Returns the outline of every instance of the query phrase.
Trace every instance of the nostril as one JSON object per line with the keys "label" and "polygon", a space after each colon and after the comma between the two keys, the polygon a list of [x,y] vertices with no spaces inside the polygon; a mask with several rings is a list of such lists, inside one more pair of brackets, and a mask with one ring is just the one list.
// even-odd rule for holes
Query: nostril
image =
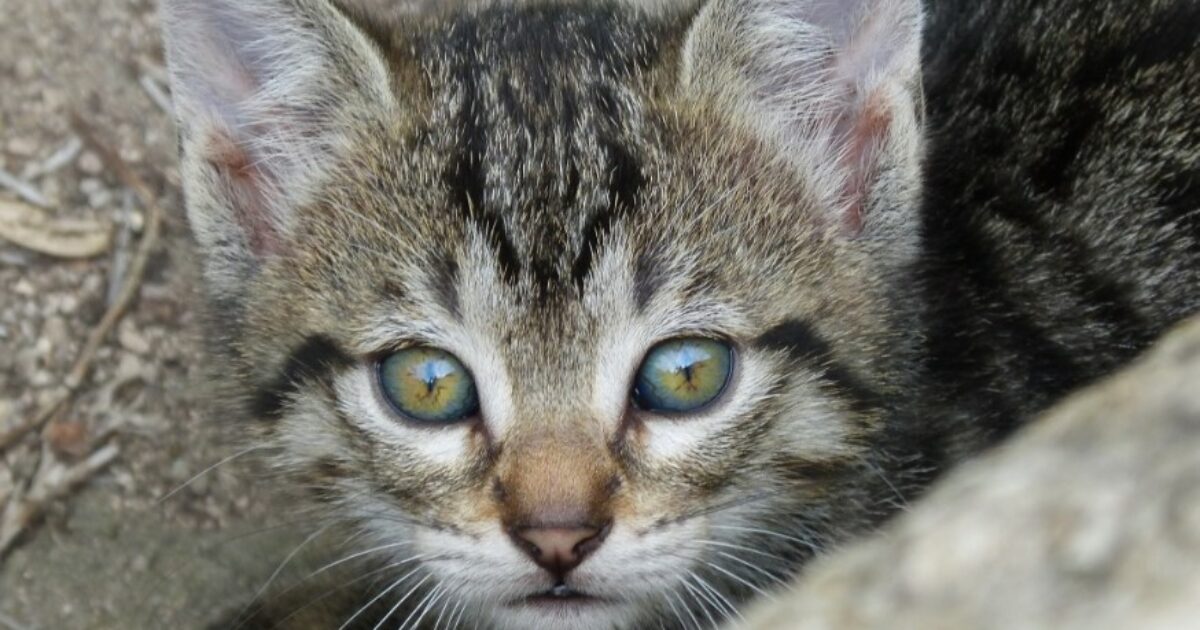
{"label": "nostril", "polygon": [[511,529],[510,534],[519,547],[525,551],[537,564],[560,576],[564,575],[582,563],[585,558],[599,548],[611,528],[611,522],[601,527],[582,526],[568,527],[528,527]]}
{"label": "nostril", "polygon": [[579,556],[581,561],[600,547],[611,530],[612,523],[610,520],[587,538],[578,542],[573,551]]}

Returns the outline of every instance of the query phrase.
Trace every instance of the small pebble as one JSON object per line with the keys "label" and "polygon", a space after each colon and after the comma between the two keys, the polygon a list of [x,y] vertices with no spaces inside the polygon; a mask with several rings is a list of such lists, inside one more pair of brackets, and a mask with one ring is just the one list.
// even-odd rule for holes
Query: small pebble
{"label": "small pebble", "polygon": [[85,151],[80,156],[77,163],[80,170],[84,173],[90,175],[100,175],[103,171],[103,165],[102,161],[98,155],[91,151]]}
{"label": "small pebble", "polygon": [[61,316],[53,315],[46,320],[42,327],[41,333],[41,337],[49,343],[51,348],[58,348],[62,347],[68,343],[70,332],[66,322]]}
{"label": "small pebble", "polygon": [[141,149],[134,147],[124,148],[120,150],[120,157],[126,162],[132,164],[139,164],[143,159],[143,153]]}
{"label": "small pebble", "polygon": [[35,388],[45,388],[55,383],[56,379],[55,375],[48,370],[40,369],[32,372],[29,377],[29,384]]}
{"label": "small pebble", "polygon": [[106,207],[110,205],[114,196],[112,192],[106,189],[102,189],[93,194],[88,195],[88,206],[94,209],[98,209]]}
{"label": "small pebble", "polygon": [[92,177],[82,179],[79,183],[79,191],[85,195],[92,195],[102,190],[105,187],[103,181],[98,178]]}
{"label": "small pebble", "polygon": [[6,146],[6,150],[15,156],[28,158],[34,156],[39,148],[37,142],[31,138],[27,137],[17,137],[10,140]]}
{"label": "small pebble", "polygon": [[19,295],[27,297],[34,295],[35,289],[31,283],[26,278],[22,278],[13,285],[13,291]]}
{"label": "small pebble", "polygon": [[41,94],[43,106],[48,110],[57,110],[62,108],[66,102],[66,94],[63,90],[47,88],[42,90]]}
{"label": "small pebble", "polygon": [[145,355],[149,354],[151,347],[149,342],[130,320],[124,320],[118,329],[118,340],[121,346],[129,351],[139,355]]}
{"label": "small pebble", "polygon": [[63,296],[58,304],[58,312],[67,315],[75,313],[79,307],[79,298],[74,295],[68,294]]}
{"label": "small pebble", "polygon": [[14,482],[12,474],[8,467],[4,465],[3,461],[0,461],[0,496],[9,496],[12,490],[13,490]]}
{"label": "small pebble", "polygon": [[188,479],[191,475],[189,466],[181,459],[176,459],[171,463],[169,474],[171,479],[175,480],[177,482],[182,482]]}
{"label": "small pebble", "polygon": [[131,380],[142,376],[144,371],[144,366],[141,360],[137,357],[131,354],[122,354],[115,372],[114,378],[123,381]]}
{"label": "small pebble", "polygon": [[133,210],[124,217],[126,223],[133,232],[140,234],[144,228],[145,222],[145,218],[142,212],[137,210]]}
{"label": "small pebble", "polygon": [[18,59],[15,65],[16,76],[21,81],[29,81],[35,78],[38,69],[34,58],[31,54],[30,56],[23,56]]}
{"label": "small pebble", "polygon": [[55,347],[52,341],[44,336],[37,339],[34,345],[34,349],[37,357],[41,358],[48,357]]}

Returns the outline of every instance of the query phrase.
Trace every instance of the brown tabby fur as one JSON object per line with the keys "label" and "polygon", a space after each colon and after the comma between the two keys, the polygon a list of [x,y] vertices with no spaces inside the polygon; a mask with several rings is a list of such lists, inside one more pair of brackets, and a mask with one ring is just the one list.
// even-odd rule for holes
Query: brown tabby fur
{"label": "brown tabby fur", "polygon": [[[1114,368],[1173,321],[1200,308],[1200,132],[1191,106],[1200,100],[1196,4],[1181,0],[1141,3],[1053,0],[1000,2],[859,0],[865,39],[811,0],[669,3],[559,2],[476,3],[384,18],[314,0],[168,0],[165,10],[191,223],[206,257],[214,342],[231,415],[245,420],[287,483],[308,487],[333,520],[386,550],[367,556],[362,573],[395,562],[399,567],[319,602],[289,595],[242,611],[241,627],[336,628],[353,615],[356,624],[523,628],[696,627],[727,618],[742,601],[787,578],[809,557],[876,525],[948,465],[990,443],[1062,394]],[[511,601],[550,587],[499,528],[549,505],[571,505],[615,526],[608,543],[580,568],[582,585],[617,601],[596,613],[511,612]],[[410,343],[444,346],[471,367],[483,395],[483,418],[467,428],[412,427],[384,417],[365,384],[374,360]],[[650,418],[623,403],[630,376],[653,341],[689,334],[725,338],[738,352],[738,372],[726,401],[696,419]],[[821,40],[772,26],[827,19],[880,63],[843,85],[826,79]]]}

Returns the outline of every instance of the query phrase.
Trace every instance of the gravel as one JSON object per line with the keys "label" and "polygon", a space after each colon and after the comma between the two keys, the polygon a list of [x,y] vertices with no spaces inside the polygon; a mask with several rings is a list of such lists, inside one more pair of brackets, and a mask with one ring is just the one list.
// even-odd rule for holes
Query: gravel
{"label": "gravel", "polygon": [[[0,621],[33,629],[199,627],[217,611],[255,591],[305,531],[304,526],[267,528],[287,515],[271,503],[268,484],[257,484],[254,468],[240,459],[221,466],[161,503],[159,499],[191,477],[240,449],[231,429],[206,415],[198,375],[203,349],[195,322],[195,262],[180,203],[172,121],[142,84],[147,76],[161,78],[163,71],[154,3],[149,0],[14,0],[0,4],[0,169],[16,175],[47,202],[54,217],[136,223],[141,214],[124,211],[125,190],[94,153],[82,150],[68,123],[71,111],[78,111],[158,191],[169,216],[155,267],[138,303],[98,355],[94,375],[63,419],[62,439],[71,443],[113,433],[122,456],[65,503],[57,504],[6,558],[0,558]],[[117,253],[86,261],[60,261],[0,242],[0,433],[32,414],[62,380],[91,329],[105,311]],[[42,454],[37,436],[0,455],[0,501],[29,478]],[[115,246],[131,252],[140,237],[135,224],[130,238]],[[0,198],[16,197],[0,186]]]}

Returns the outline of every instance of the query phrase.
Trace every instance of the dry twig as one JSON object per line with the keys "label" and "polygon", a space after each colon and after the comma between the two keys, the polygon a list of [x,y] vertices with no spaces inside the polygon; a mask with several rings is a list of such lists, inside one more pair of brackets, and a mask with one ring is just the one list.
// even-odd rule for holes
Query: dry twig
{"label": "dry twig", "polygon": [[120,449],[116,444],[108,444],[92,453],[88,458],[73,466],[65,466],[54,457],[48,446],[43,446],[42,460],[27,490],[19,490],[13,494],[0,515],[0,558],[4,555],[25,529],[43,514],[47,506],[63,498],[81,484],[111,463],[119,455]]}
{"label": "dry twig", "polygon": [[33,430],[38,430],[58,414],[71,400],[89,375],[96,353],[132,304],[140,289],[151,253],[157,244],[161,232],[163,212],[153,192],[143,179],[128,166],[115,151],[97,138],[89,124],[76,114],[72,116],[72,125],[85,144],[100,156],[105,165],[129,188],[136,194],[146,210],[147,218],[145,230],[134,258],[131,262],[125,283],[116,300],[90,334],[66,379],[51,399],[31,420],[0,435],[0,451],[4,451]]}
{"label": "dry twig", "polygon": [[22,174],[22,178],[28,181],[56,172],[74,160],[82,150],[82,141],[77,137],[72,136],[69,140],[42,162],[29,166]]}
{"label": "dry twig", "polygon": [[143,75],[139,80],[140,85],[154,103],[165,113],[172,116],[174,111],[172,104],[171,98],[163,88],[158,84],[156,80],[149,75]]}
{"label": "dry twig", "polygon": [[0,186],[9,190],[28,203],[44,208],[50,207],[50,201],[38,190],[33,185],[0,168]]}

